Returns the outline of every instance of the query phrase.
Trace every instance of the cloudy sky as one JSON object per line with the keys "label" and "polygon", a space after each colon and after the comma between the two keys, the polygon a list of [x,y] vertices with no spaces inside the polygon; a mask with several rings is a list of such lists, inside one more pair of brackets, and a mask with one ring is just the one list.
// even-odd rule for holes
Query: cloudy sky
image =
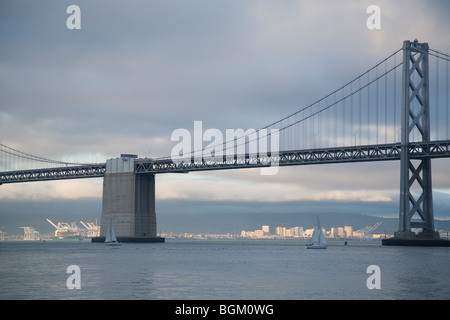
{"label": "cloudy sky", "polygon": [[[324,96],[357,76],[402,46],[403,40],[420,39],[439,51],[450,53],[449,1],[278,1],[272,0],[244,1],[240,0],[80,1],[38,1],[2,0],[0,7],[0,143],[31,154],[71,162],[101,162],[124,153],[133,153],[143,157],[168,156],[175,143],[170,141],[171,133],[178,128],[192,129],[194,120],[200,120],[208,128],[260,128],[295,111]],[[385,202],[391,202],[396,209],[399,191],[399,162],[311,166],[281,168],[275,176],[260,176],[258,169],[157,176],[157,200],[163,200],[272,202],[319,201]],[[33,202],[101,198],[102,179],[79,180],[3,185],[0,191],[0,212],[2,201]],[[433,164],[434,189],[440,197],[450,193],[448,160],[435,160]],[[375,3],[381,7],[381,30],[370,30],[366,27],[367,7]],[[81,8],[81,30],[68,30],[66,8],[73,3]],[[7,224],[5,212],[0,220],[0,226]]]}

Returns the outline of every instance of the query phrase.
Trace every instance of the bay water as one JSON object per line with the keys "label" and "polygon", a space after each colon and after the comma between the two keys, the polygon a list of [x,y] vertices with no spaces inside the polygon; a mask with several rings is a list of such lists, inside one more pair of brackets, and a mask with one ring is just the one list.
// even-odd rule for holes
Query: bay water
{"label": "bay water", "polygon": [[[236,299],[279,300],[327,299],[450,299],[450,248],[430,247],[395,247],[383,246],[377,241],[349,241],[347,246],[343,241],[330,241],[327,250],[306,250],[304,240],[184,240],[166,239],[166,243],[135,244],[126,243],[119,247],[108,247],[101,243],[79,242],[0,242],[0,299],[122,299],[201,300],[205,299],[222,300]],[[68,280],[73,274],[67,270],[71,266],[79,266],[79,289],[69,289]],[[377,266],[379,271],[377,275],[368,266]],[[374,282],[379,283],[379,288],[369,289]]]}

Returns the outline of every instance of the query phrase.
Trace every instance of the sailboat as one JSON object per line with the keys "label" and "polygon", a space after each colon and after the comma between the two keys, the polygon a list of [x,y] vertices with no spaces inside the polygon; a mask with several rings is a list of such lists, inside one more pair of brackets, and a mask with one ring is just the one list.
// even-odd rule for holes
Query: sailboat
{"label": "sailboat", "polygon": [[121,244],[121,243],[117,241],[117,240],[112,222],[111,220],[111,222],[108,229],[105,240],[105,244],[109,246],[120,246]]}
{"label": "sailboat", "polygon": [[327,244],[324,233],[320,225],[320,222],[318,216],[317,219],[317,224],[309,243],[306,245],[306,249],[327,249]]}

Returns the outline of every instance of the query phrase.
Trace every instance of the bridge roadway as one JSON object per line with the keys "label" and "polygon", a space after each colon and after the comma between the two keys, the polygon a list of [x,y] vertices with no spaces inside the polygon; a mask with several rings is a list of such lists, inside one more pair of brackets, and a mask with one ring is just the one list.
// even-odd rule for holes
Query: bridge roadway
{"label": "bridge roadway", "polygon": [[[385,144],[311,149],[303,150],[283,151],[278,154],[261,157],[255,154],[247,154],[243,156],[235,156],[232,160],[222,156],[220,161],[209,159],[197,159],[191,158],[175,163],[169,158],[165,159],[135,159],[135,172],[139,174],[149,173],[153,174],[170,173],[184,173],[194,171],[223,170],[230,169],[269,167],[271,161],[281,166],[288,166],[314,164],[341,163],[376,161],[399,160],[402,147],[400,143]],[[103,177],[105,173],[107,164],[90,164],[86,165],[71,166],[41,169],[10,171],[0,173],[0,184],[24,182]],[[442,141],[418,142],[409,142],[410,159],[439,158],[450,158],[450,140],[440,140]]]}

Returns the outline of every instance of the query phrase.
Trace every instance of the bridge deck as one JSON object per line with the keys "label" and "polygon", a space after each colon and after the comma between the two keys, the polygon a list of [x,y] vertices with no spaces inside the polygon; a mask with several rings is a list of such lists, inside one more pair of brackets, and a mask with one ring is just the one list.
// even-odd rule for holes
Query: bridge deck
{"label": "bridge deck", "polygon": [[[268,167],[272,163],[281,166],[289,166],[315,164],[359,162],[395,160],[400,160],[401,146],[399,142],[392,144],[386,144],[359,146],[353,146],[317,149],[286,151],[263,157],[256,154],[248,154],[231,158],[222,157],[218,159],[196,159],[190,158],[174,163],[170,158],[154,160],[150,159],[136,159],[135,168],[135,173],[150,173],[154,174],[199,171]],[[0,184],[24,182],[103,177],[106,171],[106,164],[91,164],[86,165],[41,169],[11,171],[0,173]],[[450,157],[450,139],[441,141],[421,142],[414,142],[409,144],[410,159],[437,158],[443,158]]]}
{"label": "bridge deck", "polygon": [[[361,162],[396,160],[400,160],[401,148],[400,142],[393,144],[383,144],[377,145],[355,146],[287,151],[283,151],[276,155],[270,155],[266,157],[260,157],[256,154],[248,154],[240,156],[236,156],[231,159],[224,157],[220,159],[200,159],[188,158],[183,161],[175,163],[170,159],[157,160],[145,159],[137,159],[135,172],[140,173],[154,173],[183,172],[213,170],[220,170],[244,168],[251,168],[268,167],[272,163],[276,163],[280,166],[289,166],[315,164]],[[409,147],[410,159],[438,158],[450,157],[450,140],[443,141],[423,142],[418,142],[410,143]]]}
{"label": "bridge deck", "polygon": [[62,167],[39,169],[23,170],[4,172],[0,173],[0,184],[7,183],[40,181],[70,179],[91,178],[104,176],[106,168],[106,164],[93,164],[89,165],[71,166]]}

